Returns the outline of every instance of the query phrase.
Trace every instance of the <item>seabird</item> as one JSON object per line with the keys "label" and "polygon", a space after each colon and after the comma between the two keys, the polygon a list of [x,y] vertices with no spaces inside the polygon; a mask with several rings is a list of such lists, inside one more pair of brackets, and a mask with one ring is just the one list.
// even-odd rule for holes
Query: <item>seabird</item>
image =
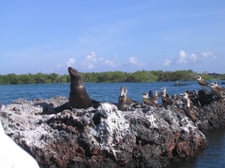
{"label": "seabird", "polygon": [[187,108],[192,108],[193,106],[193,104],[189,97],[189,95],[186,91],[183,96],[184,102]]}
{"label": "seabird", "polygon": [[122,86],[121,89],[121,93],[118,99],[118,108],[121,110],[128,110],[130,106],[134,104],[134,101],[128,97],[127,96],[127,90],[126,88]]}
{"label": "seabird", "polygon": [[210,85],[210,87],[215,95],[219,98],[223,98],[225,91],[225,87],[224,89],[221,85],[220,87],[216,82],[212,82]]}
{"label": "seabird", "polygon": [[200,76],[198,76],[197,79],[198,84],[202,86],[209,86],[209,84]]}
{"label": "seabird", "polygon": [[167,93],[166,87],[163,87],[162,90],[162,96],[161,94],[162,103],[165,109],[167,109],[167,105],[172,105],[173,103],[172,99],[171,99]]}
{"label": "seabird", "polygon": [[149,93],[144,93],[143,96],[143,100],[144,104],[152,106],[156,106],[157,104],[158,97],[158,93],[159,92],[155,91],[155,96],[153,96],[152,92],[150,89]]}
{"label": "seabird", "polygon": [[184,104],[185,102],[185,107],[183,108],[185,113],[189,118],[190,116],[190,119],[194,122],[196,122],[197,118],[195,113],[192,108],[193,106],[193,104],[189,97],[189,95],[186,91],[183,96]]}

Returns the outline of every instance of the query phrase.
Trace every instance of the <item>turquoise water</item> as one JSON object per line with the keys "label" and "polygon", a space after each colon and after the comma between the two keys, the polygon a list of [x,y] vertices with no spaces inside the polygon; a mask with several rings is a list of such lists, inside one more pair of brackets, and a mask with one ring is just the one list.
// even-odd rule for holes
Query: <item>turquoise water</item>
{"label": "turquoise water", "polygon": [[[201,87],[197,84],[195,80],[191,82],[183,82],[184,86],[174,86],[174,82],[163,82],[141,83],[86,83],[86,88],[90,96],[95,99],[101,101],[113,102],[117,102],[118,97],[120,94],[120,87],[125,86],[128,90],[128,96],[137,101],[142,102],[142,94],[150,89],[153,91],[157,90],[160,91],[162,87],[166,87],[169,94],[178,94],[182,93],[187,90],[191,90],[200,89]],[[64,96],[68,98],[69,92],[69,86],[68,82],[63,84],[37,84],[15,85],[0,85],[0,103],[8,104],[15,100],[19,98],[24,98],[30,100],[40,98],[50,98],[54,96]],[[208,136],[209,144],[208,148],[202,151],[199,156],[194,159],[186,161],[172,165],[173,168],[221,168],[225,167],[225,129],[220,129],[209,133]]]}

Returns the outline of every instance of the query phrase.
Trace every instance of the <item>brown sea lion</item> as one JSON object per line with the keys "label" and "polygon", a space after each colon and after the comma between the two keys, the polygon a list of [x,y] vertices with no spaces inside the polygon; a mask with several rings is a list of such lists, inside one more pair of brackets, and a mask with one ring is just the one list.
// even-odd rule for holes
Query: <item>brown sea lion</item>
{"label": "brown sea lion", "polygon": [[85,109],[92,106],[95,108],[97,108],[100,104],[101,103],[97,101],[90,98],[85,88],[84,82],[82,78],[80,73],[75,69],[71,67],[69,67],[68,70],[70,77],[70,87],[69,102],[66,103],[58,107],[54,108],[52,106],[46,105],[43,108],[43,113],[41,114],[51,114],[61,112],[64,110],[69,109],[76,108],[81,109]]}
{"label": "brown sea lion", "polygon": [[87,108],[93,106],[93,107],[97,107],[101,104],[99,102],[90,98],[85,88],[85,86],[82,78],[80,73],[75,69],[71,67],[69,67],[68,70],[70,77],[70,87],[69,102],[69,106],[75,108]]}

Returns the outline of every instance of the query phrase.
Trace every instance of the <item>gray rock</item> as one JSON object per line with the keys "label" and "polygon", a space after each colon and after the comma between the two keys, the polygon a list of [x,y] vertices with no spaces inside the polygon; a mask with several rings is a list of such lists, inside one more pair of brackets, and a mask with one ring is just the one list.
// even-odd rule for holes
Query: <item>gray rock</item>
{"label": "gray rock", "polygon": [[87,109],[79,109],[65,110],[56,114],[44,114],[43,110],[50,107],[54,108],[65,104],[68,100],[64,97],[54,97],[50,99],[39,99],[31,101],[20,99],[2,109],[0,116],[5,131],[14,141],[35,158],[41,167],[158,167],[165,167],[172,161],[196,156],[200,150],[204,149],[207,145],[207,139],[203,132],[225,125],[224,101],[217,102],[213,102],[201,108],[192,110],[197,119],[194,123],[186,114],[184,110],[170,105],[166,111],[163,107],[151,108],[136,108],[132,111],[119,111],[115,105],[108,103],[103,103],[96,109],[91,107]]}

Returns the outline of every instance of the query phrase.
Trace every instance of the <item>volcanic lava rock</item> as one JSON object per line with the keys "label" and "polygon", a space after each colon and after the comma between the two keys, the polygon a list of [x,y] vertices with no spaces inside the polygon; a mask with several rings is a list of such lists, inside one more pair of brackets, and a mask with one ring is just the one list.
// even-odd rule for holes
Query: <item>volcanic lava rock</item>
{"label": "volcanic lava rock", "polygon": [[204,149],[207,145],[207,140],[203,132],[224,125],[225,114],[224,111],[224,101],[213,102],[203,107],[194,109],[194,113],[196,113],[197,120],[194,122],[185,114],[184,110],[178,108],[174,106],[170,106],[166,109],[159,107],[148,107],[147,110],[142,107],[136,108],[132,111],[119,111],[115,105],[108,103],[103,103],[97,108],[79,109],[65,110],[56,114],[46,114],[42,111],[47,107],[57,107],[68,101],[65,97],[54,97],[50,99],[39,99],[31,101],[20,99],[13,103],[6,106],[0,113],[0,117],[5,131],[14,141],[35,158],[41,167],[136,167],[149,167],[156,168],[165,167],[173,160],[179,160],[197,155],[200,150]]}

